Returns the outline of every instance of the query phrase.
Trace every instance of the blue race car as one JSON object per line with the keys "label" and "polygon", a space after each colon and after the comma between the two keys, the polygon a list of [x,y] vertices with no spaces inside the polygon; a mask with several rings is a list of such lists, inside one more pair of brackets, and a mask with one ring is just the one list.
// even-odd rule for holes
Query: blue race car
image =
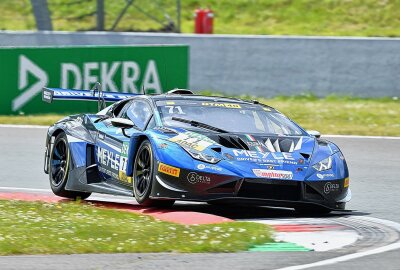
{"label": "blue race car", "polygon": [[[292,208],[305,213],[327,213],[333,210],[345,210],[345,205],[351,198],[348,169],[344,156],[336,145],[321,138],[317,132],[307,132],[294,122],[273,108],[254,101],[250,102],[231,98],[194,95],[191,91],[177,89],[161,95],[143,95],[95,91],[43,88],[43,100],[49,102],[59,99],[66,100],[97,100],[100,107],[98,114],[84,114],[72,115],[57,122],[48,129],[44,169],[49,176],[51,188],[56,195],[68,198],[87,198],[92,192],[132,196],[142,205],[163,207],[170,206],[177,200],[207,202],[211,204],[228,203],[253,204]],[[106,102],[115,102],[106,108]]]}

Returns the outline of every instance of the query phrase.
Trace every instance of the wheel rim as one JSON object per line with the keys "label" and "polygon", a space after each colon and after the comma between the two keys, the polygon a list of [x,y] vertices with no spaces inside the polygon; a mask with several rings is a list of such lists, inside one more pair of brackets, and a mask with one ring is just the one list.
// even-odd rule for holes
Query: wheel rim
{"label": "wheel rim", "polygon": [[66,177],[68,168],[68,151],[66,141],[62,139],[58,141],[54,145],[51,158],[51,171],[52,181],[51,181],[54,186],[58,186],[63,183]]}
{"label": "wheel rim", "polygon": [[137,195],[142,196],[146,193],[149,188],[151,183],[152,167],[152,162],[151,151],[149,147],[145,145],[140,151],[137,156],[135,164],[135,182],[134,180],[135,187],[135,191]]}

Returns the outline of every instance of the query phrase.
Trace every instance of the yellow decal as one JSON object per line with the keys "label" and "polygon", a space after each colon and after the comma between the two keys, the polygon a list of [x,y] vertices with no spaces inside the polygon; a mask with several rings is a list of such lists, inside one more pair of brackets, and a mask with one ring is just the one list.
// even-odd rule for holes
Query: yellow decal
{"label": "yellow decal", "polygon": [[176,103],[173,101],[167,101],[166,104],[169,105],[173,105]]}
{"label": "yellow decal", "polygon": [[271,109],[264,107],[263,106],[263,110],[267,111],[271,111]]}
{"label": "yellow decal", "polygon": [[122,171],[119,171],[119,180],[123,182],[132,183],[132,177],[126,175],[126,173]]}
{"label": "yellow decal", "polygon": [[178,135],[169,139],[169,141],[174,142],[182,146],[196,150],[200,152],[207,148],[209,146],[213,144],[213,141],[209,139],[209,138],[199,134],[197,134],[193,132],[186,132]]}
{"label": "yellow decal", "polygon": [[344,187],[348,187],[349,185],[349,178],[347,178],[349,177],[345,178],[344,183]]}
{"label": "yellow decal", "polygon": [[158,170],[158,171],[168,175],[170,175],[175,177],[179,177],[180,173],[180,169],[169,165],[167,165],[163,163],[159,163]]}
{"label": "yellow decal", "polygon": [[205,106],[219,107],[232,108],[240,108],[242,107],[238,104],[228,103],[221,103],[207,102],[203,102],[202,105]]}

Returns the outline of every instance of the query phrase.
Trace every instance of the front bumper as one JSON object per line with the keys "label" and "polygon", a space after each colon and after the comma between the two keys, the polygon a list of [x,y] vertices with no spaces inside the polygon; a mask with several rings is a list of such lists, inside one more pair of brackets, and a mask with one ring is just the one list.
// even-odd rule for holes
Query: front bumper
{"label": "front bumper", "polygon": [[191,171],[180,169],[180,175],[168,175],[156,170],[156,174],[151,195],[153,199],[169,199],[199,201],[222,201],[240,203],[245,203],[283,207],[294,207],[303,204],[310,204],[317,205],[334,210],[343,210],[346,204],[351,198],[351,190],[346,186],[345,179],[312,181],[279,180],[260,178],[241,178],[233,176],[206,173],[201,171]]}

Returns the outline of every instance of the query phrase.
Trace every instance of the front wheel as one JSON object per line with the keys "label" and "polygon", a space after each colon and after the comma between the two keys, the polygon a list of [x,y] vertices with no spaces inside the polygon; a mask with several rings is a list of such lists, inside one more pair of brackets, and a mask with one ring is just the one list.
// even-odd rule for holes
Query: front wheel
{"label": "front wheel", "polygon": [[70,151],[67,139],[65,133],[60,133],[56,138],[52,149],[50,154],[49,163],[49,174],[50,186],[54,194],[61,197],[76,199],[77,198],[85,199],[91,195],[91,193],[83,192],[69,191],[65,189],[67,182],[69,173],[70,165]]}
{"label": "front wheel", "polygon": [[135,199],[140,205],[147,206],[154,206],[165,207],[172,206],[175,201],[173,200],[154,200],[149,197],[151,192],[154,175],[154,160],[151,143],[147,140],[144,140],[141,144],[138,150],[135,158],[133,174],[134,178],[133,186]]}

